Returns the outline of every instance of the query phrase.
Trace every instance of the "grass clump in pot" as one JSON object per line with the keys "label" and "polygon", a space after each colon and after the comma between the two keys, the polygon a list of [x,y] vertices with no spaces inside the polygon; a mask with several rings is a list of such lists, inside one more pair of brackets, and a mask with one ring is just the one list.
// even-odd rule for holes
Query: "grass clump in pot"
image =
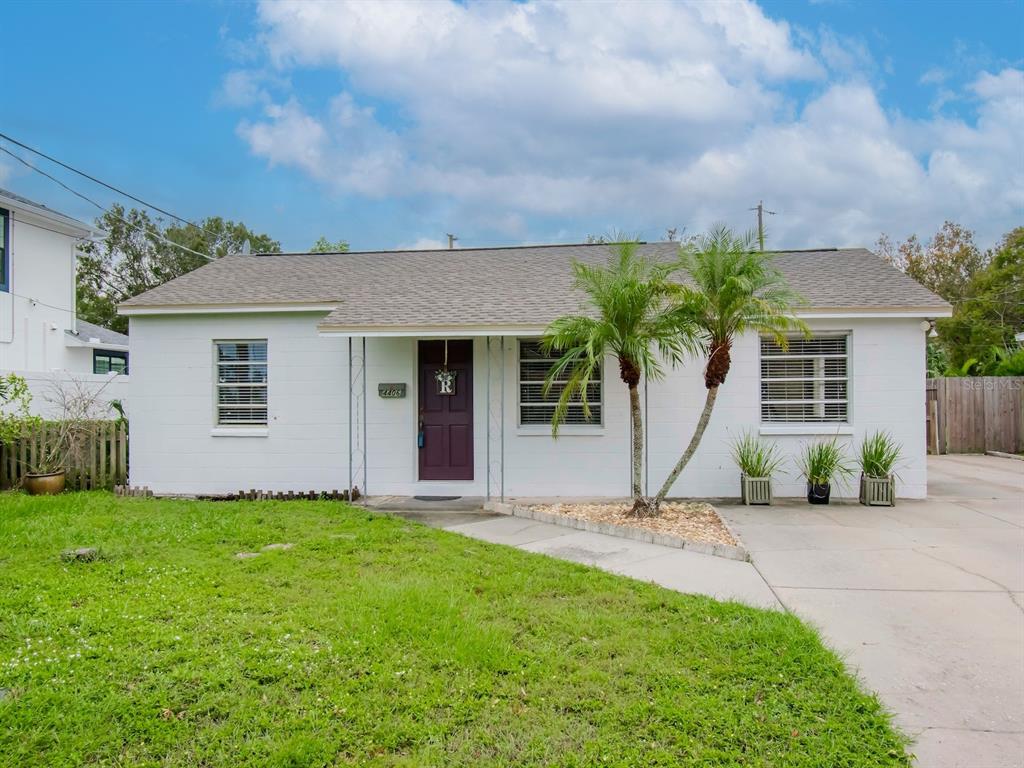
{"label": "grass clump in pot", "polygon": [[810,484],[817,485],[827,485],[834,479],[851,477],[853,471],[836,437],[831,440],[813,443],[805,446],[803,452],[798,461],[800,471]]}
{"label": "grass clump in pot", "polygon": [[883,431],[879,431],[865,437],[861,444],[858,459],[862,471],[865,476],[878,479],[887,478],[895,474],[895,469],[902,457],[902,446],[895,441],[889,433]]}
{"label": "grass clump in pot", "polygon": [[783,457],[780,452],[777,444],[764,441],[750,431],[746,431],[733,441],[732,448],[732,457],[743,475],[752,478],[770,478],[776,473],[783,462]]}
{"label": "grass clump in pot", "polygon": [[801,473],[807,479],[807,500],[813,504],[829,504],[832,480],[851,477],[853,470],[837,438],[833,437],[830,441],[820,441],[805,446],[798,462]]}

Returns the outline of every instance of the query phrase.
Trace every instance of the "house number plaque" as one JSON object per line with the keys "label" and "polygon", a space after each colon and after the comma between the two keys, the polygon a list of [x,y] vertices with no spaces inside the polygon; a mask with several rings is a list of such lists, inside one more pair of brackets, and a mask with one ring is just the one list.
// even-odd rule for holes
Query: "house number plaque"
{"label": "house number plaque", "polygon": [[406,397],[406,383],[378,383],[378,394],[380,398],[389,399],[398,399]]}

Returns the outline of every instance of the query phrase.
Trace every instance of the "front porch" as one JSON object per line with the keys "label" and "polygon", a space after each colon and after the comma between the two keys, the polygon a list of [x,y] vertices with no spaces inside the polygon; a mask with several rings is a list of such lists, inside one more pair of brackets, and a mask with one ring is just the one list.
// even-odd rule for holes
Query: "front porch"
{"label": "front porch", "polygon": [[[538,496],[621,497],[629,491],[628,451],[629,431],[624,394],[616,390],[610,399],[598,386],[597,423],[565,425],[556,446],[549,423],[523,423],[542,419],[554,406],[540,402],[544,373],[543,361],[531,361],[520,371],[520,344],[533,334],[477,335],[454,332],[449,335],[365,336],[347,335],[342,340],[347,358],[348,381],[343,383],[347,400],[345,484],[370,497],[386,497],[380,504],[427,504],[416,496],[500,501],[512,494]],[[451,379],[444,384],[437,378],[444,371]]]}

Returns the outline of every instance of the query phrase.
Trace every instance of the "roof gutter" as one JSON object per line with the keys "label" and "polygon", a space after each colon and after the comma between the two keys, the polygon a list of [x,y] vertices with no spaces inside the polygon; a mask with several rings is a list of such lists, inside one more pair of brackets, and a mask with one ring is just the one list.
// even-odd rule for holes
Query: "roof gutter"
{"label": "roof gutter", "polygon": [[443,338],[502,336],[538,336],[543,334],[546,325],[541,324],[494,326],[469,325],[463,326],[394,326],[390,327],[376,326],[342,326],[319,324],[318,335],[326,337],[373,337],[390,338],[396,337]]}
{"label": "roof gutter", "polygon": [[801,309],[794,314],[801,319],[836,319],[859,318],[943,318],[952,316],[952,307],[948,304],[944,306],[867,307],[861,308],[829,308],[825,307]]}
{"label": "roof gutter", "polygon": [[0,196],[0,207],[10,211],[14,222],[47,229],[53,229],[59,233],[77,239],[87,239],[95,233],[94,229],[60,214],[55,214],[46,210],[28,206],[17,201],[8,202],[9,198]]}
{"label": "roof gutter", "polygon": [[[434,325],[430,324],[382,325],[321,323],[317,326],[321,335],[338,336],[387,336],[428,335],[441,337],[455,333],[467,335],[511,335],[542,331],[547,325],[543,323],[496,325],[467,324],[463,325]],[[210,304],[166,305],[119,305],[118,315],[129,316],[213,314],[238,314],[300,312],[331,312],[338,308],[338,303],[313,302],[307,303]],[[950,317],[953,309],[946,307],[924,306],[843,308],[816,307],[797,310],[796,316],[803,319],[934,318]]]}
{"label": "roof gutter", "polygon": [[320,303],[248,304],[244,305],[220,304],[158,305],[130,305],[122,304],[117,307],[117,314],[125,316],[160,315],[217,314],[237,314],[299,312],[330,312],[337,308],[337,303]]}

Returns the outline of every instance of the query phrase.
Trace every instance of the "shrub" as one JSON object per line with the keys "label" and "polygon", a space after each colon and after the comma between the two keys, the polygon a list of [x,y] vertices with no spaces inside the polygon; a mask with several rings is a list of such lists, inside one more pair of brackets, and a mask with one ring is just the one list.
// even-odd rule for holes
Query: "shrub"
{"label": "shrub", "polygon": [[1007,354],[996,365],[993,373],[997,376],[1024,376],[1024,347],[1012,353]]}
{"label": "shrub", "polygon": [[39,420],[30,415],[29,409],[32,397],[25,379],[13,373],[0,376],[0,445],[9,444],[15,441],[23,435],[26,429],[34,425]]}

